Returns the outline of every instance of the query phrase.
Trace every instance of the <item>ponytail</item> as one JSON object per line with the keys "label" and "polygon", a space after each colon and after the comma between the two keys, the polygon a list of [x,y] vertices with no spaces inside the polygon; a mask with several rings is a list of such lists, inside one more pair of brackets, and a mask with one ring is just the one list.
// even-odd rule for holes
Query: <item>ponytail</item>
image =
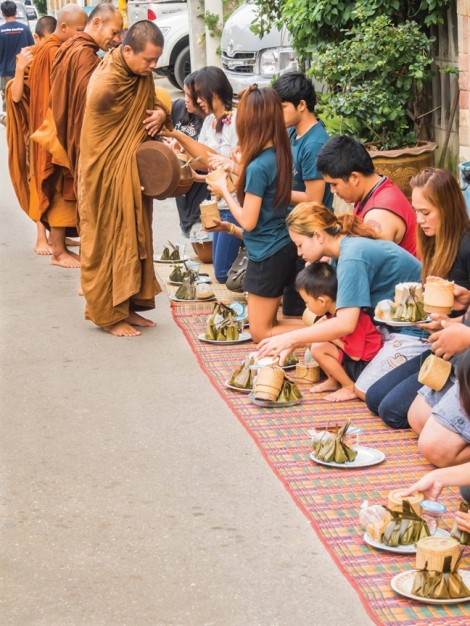
{"label": "ponytail", "polygon": [[289,229],[298,234],[311,237],[318,231],[323,230],[331,236],[336,237],[342,235],[375,239],[379,238],[377,232],[373,227],[366,224],[359,218],[351,213],[342,215],[338,217],[323,205],[316,202],[304,202],[297,205],[287,218],[286,223]]}

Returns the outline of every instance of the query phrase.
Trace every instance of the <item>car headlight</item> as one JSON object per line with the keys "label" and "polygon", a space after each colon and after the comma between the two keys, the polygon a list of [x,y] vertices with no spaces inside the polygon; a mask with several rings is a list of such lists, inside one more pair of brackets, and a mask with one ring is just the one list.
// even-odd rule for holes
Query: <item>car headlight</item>
{"label": "car headlight", "polygon": [[297,62],[294,50],[291,48],[272,48],[264,51],[260,56],[260,75],[267,77],[271,77],[277,74],[282,73],[288,70],[293,70],[297,69]]}

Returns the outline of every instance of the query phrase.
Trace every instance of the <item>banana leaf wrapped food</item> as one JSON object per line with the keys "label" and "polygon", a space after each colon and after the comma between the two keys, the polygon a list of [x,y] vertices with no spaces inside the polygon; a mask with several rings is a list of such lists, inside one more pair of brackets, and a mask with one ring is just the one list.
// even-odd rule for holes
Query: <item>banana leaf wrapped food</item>
{"label": "banana leaf wrapped food", "polygon": [[422,320],[426,318],[426,313],[424,310],[424,305],[422,287],[420,283],[404,283],[396,287],[396,295],[399,296],[395,302],[396,306],[391,318],[393,321],[405,321],[414,322]]}
{"label": "banana leaf wrapped food", "polygon": [[254,364],[255,360],[253,356],[249,355],[243,360],[241,365],[235,370],[229,380],[229,384],[234,387],[241,389],[253,389],[253,370],[251,366]]}
{"label": "banana leaf wrapped food", "polygon": [[185,279],[184,277],[183,284],[176,290],[175,297],[180,300],[196,300],[196,289],[195,276],[194,272],[189,272]]}
{"label": "banana leaf wrapped food", "polygon": [[169,280],[173,282],[183,282],[184,280],[187,276],[187,272],[185,270],[183,265],[179,264],[175,264],[172,271],[169,276]]}
{"label": "banana leaf wrapped food", "polygon": [[413,581],[411,593],[420,597],[436,599],[456,599],[470,596],[470,591],[465,584],[458,570],[462,555],[456,562],[452,568],[451,563],[452,559],[450,556],[445,558],[443,571],[428,570],[427,567],[423,569],[418,570]]}
{"label": "banana leaf wrapped food", "polygon": [[161,255],[161,260],[172,260],[179,261],[180,259],[179,249],[171,242],[169,241],[168,243],[170,247],[165,247]]}
{"label": "banana leaf wrapped food", "polygon": [[391,547],[396,547],[399,545],[405,545],[416,544],[421,538],[430,536],[430,532],[427,524],[413,509],[408,500],[402,500],[403,511],[398,511],[387,508],[393,519],[388,523],[383,532],[381,539],[384,544]]}
{"label": "banana leaf wrapped food", "polygon": [[324,435],[319,439],[313,441],[313,451],[315,456],[320,460],[327,462],[343,463],[354,461],[357,455],[357,451],[351,448],[344,443],[344,438],[352,420],[347,420],[334,436],[329,436]]}
{"label": "banana leaf wrapped food", "polygon": [[295,354],[296,353],[290,353],[286,358],[284,363],[284,367],[288,366],[292,366],[296,365],[299,361],[299,360]]}
{"label": "banana leaf wrapped food", "polygon": [[[470,533],[466,531],[462,531],[459,529],[456,520],[454,522],[451,533],[451,537],[455,538],[460,544],[465,545],[470,545]],[[469,505],[465,500],[460,503],[459,509],[461,512],[468,513],[469,511]]]}
{"label": "banana leaf wrapped food", "polygon": [[232,309],[220,302],[216,302],[212,312],[207,321],[205,334],[205,338],[209,340],[226,341],[235,341],[239,339],[239,335],[238,324]]}
{"label": "banana leaf wrapped food", "polygon": [[296,384],[285,378],[280,392],[276,402],[287,402],[294,401],[298,399],[302,398],[302,394]]}

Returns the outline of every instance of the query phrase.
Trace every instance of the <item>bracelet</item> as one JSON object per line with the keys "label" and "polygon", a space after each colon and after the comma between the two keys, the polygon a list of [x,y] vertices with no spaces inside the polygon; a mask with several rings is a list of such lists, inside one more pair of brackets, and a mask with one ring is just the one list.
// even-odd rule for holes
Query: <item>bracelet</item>
{"label": "bracelet", "polygon": [[232,235],[236,234],[235,233],[236,228],[234,224],[232,223],[231,222],[230,227],[228,233]]}

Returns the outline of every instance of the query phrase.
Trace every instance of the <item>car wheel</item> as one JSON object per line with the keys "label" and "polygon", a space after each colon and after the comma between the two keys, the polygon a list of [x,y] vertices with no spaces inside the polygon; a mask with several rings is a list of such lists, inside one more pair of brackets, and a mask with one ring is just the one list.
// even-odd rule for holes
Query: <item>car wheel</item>
{"label": "car wheel", "polygon": [[191,67],[190,50],[188,45],[179,53],[174,66],[174,76],[176,81],[181,90],[183,89],[184,81],[186,77],[191,73]]}
{"label": "car wheel", "polygon": [[166,75],[166,77],[173,87],[180,89],[182,88],[180,86],[176,79],[175,74],[174,76],[173,72],[168,72]]}

